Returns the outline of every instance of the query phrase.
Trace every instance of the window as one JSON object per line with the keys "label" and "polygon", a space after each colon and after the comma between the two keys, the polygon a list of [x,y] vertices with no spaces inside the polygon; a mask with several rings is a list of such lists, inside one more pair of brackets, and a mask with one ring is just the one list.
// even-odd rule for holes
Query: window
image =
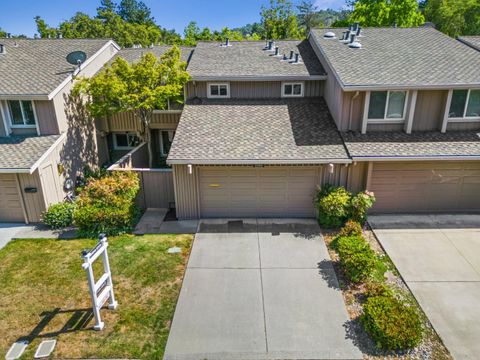
{"label": "window", "polygon": [[370,99],[368,113],[368,119],[373,120],[380,120],[384,121],[397,120],[404,120],[407,92],[405,91],[372,91],[370,94]]}
{"label": "window", "polygon": [[140,139],[135,134],[121,133],[115,133],[117,134],[113,134],[114,145],[114,149],[119,150],[127,150],[132,149],[139,145],[140,143]]}
{"label": "window", "polygon": [[304,95],[303,87],[303,83],[283,83],[282,86],[282,97],[303,97]]}
{"label": "window", "polygon": [[480,90],[453,90],[449,112],[449,118],[480,118]]}
{"label": "window", "polygon": [[170,150],[173,140],[175,133],[175,131],[171,130],[167,131],[161,131],[160,133],[161,153],[162,156],[167,156]]}
{"label": "window", "polygon": [[36,127],[36,121],[32,101],[16,100],[7,100],[11,124],[12,127]]}
{"label": "window", "polygon": [[214,83],[209,83],[208,86],[208,90],[207,97],[210,98],[229,98],[230,96],[230,88],[228,83],[218,84],[219,83],[212,84]]}

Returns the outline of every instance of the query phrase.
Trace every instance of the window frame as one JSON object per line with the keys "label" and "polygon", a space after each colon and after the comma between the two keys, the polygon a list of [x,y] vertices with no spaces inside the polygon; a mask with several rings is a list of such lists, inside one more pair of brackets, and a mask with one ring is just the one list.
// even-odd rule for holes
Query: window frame
{"label": "window frame", "polygon": [[137,137],[139,140],[139,146],[141,143],[141,139],[134,133],[115,132],[114,134],[113,132],[113,146],[114,150],[132,150],[136,148],[138,146],[119,146],[117,142],[117,135],[126,135],[127,137],[127,143],[129,142],[128,139],[129,136]]}
{"label": "window frame", "polygon": [[[409,90],[372,90],[369,94],[368,104],[368,108],[366,109],[366,113],[367,123],[374,124],[400,124],[404,123],[407,117],[407,108],[409,97]],[[402,118],[388,118],[387,115],[389,105],[390,95],[391,92],[405,92],[405,99]],[[383,118],[368,118],[368,114],[370,110],[371,102],[371,98],[372,92],[387,92],[387,96],[385,105],[384,114]]]}
{"label": "window frame", "polygon": [[466,116],[466,115],[468,108],[470,97],[471,92],[472,90],[476,91],[480,91],[480,89],[474,89],[471,88],[467,89],[454,89],[457,90],[467,90],[467,95],[463,111],[463,116],[461,117],[450,117],[450,110],[452,103],[454,90],[449,91],[449,98],[447,104],[446,111],[446,115],[448,122],[479,122],[480,120],[480,116]]}
{"label": "window frame", "polygon": [[[305,82],[301,81],[293,82],[289,81],[287,82],[282,82],[281,85],[281,97],[284,98],[297,98],[304,97],[305,89]],[[300,85],[301,87],[301,93],[299,94],[293,94],[293,86],[295,86],[296,85]],[[285,94],[285,86],[288,85],[292,85],[292,94]]]}
{"label": "window frame", "polygon": [[[38,120],[36,112],[35,104],[33,100],[13,99],[5,100],[6,106],[6,110],[9,122],[9,127],[12,129],[37,129],[38,133]],[[23,124],[13,124],[13,116],[10,103],[14,101],[18,101],[20,106],[22,117]],[[23,106],[23,102],[29,102],[31,103],[34,120],[34,124],[27,124],[26,121],[24,108]]]}
{"label": "window frame", "polygon": [[[228,82],[211,82],[207,83],[207,98],[230,98],[230,83]],[[212,95],[211,92],[211,86],[219,86],[219,95]],[[225,86],[227,91],[227,95],[220,95],[220,86]]]}

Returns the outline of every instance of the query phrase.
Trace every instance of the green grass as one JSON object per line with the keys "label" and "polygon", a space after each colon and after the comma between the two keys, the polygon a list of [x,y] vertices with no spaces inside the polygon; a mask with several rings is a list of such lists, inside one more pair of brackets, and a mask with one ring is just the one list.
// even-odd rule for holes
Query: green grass
{"label": "green grass", "polygon": [[[25,337],[32,341],[23,358],[32,358],[37,345],[45,338],[57,338],[57,345],[54,358],[129,358],[162,359],[165,346],[193,237],[189,235],[160,235],[138,237],[126,235],[109,239],[109,254],[115,293],[119,306],[116,311],[102,310],[102,317],[106,326],[102,332],[92,331],[93,319],[86,322],[91,305],[85,273],[82,267],[81,250],[95,246],[96,240],[48,240],[38,239],[13,241],[0,251],[0,328],[2,332],[0,339],[0,358],[15,340]],[[182,247],[182,254],[167,254],[167,249],[173,246]],[[96,262],[97,279],[101,274],[101,261]]]}

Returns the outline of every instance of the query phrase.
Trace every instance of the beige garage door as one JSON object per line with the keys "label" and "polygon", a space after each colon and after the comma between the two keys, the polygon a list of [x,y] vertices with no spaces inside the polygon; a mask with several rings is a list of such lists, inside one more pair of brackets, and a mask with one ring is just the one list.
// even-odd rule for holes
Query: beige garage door
{"label": "beige garage door", "polygon": [[24,218],[17,186],[15,174],[0,174],[0,222],[24,222]]}
{"label": "beige garage door", "polygon": [[314,217],[313,198],[319,176],[319,168],[311,167],[201,167],[199,178],[201,217]]}
{"label": "beige garage door", "polygon": [[459,212],[480,211],[480,162],[469,161],[471,162],[443,162],[395,163],[374,163],[372,173],[370,188],[375,194],[377,201],[372,212]]}

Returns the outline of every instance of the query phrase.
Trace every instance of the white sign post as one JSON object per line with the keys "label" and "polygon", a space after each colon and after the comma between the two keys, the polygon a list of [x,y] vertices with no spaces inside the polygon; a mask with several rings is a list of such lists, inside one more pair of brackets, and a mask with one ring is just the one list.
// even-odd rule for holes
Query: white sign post
{"label": "white sign post", "polygon": [[[83,252],[82,257],[84,261],[82,267],[86,272],[93,308],[95,319],[94,330],[102,330],[104,326],[104,322],[101,321],[100,310],[108,299],[109,301],[108,308],[112,310],[116,309],[118,304],[114,297],[113,286],[107,250],[108,244],[107,238],[104,233],[99,236],[99,242],[92,250]],[[93,270],[93,263],[102,255],[104,269],[104,273],[97,282],[95,282]]]}

